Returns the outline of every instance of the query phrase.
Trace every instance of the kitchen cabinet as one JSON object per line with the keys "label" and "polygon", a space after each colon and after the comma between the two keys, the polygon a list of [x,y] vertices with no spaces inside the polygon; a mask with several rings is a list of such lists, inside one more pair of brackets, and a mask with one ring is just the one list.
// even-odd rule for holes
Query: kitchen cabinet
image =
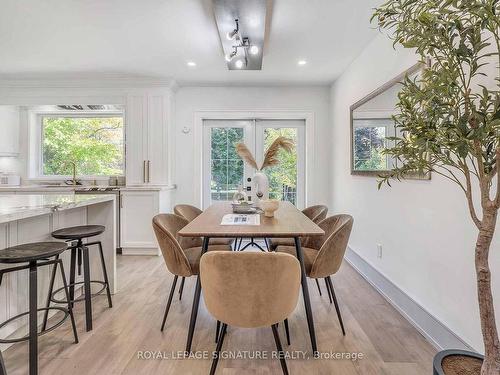
{"label": "kitchen cabinet", "polygon": [[0,156],[18,156],[19,152],[19,132],[20,114],[19,107],[15,106],[6,106],[0,106],[0,127],[2,134],[0,138]]}
{"label": "kitchen cabinet", "polygon": [[126,173],[127,185],[168,185],[168,159],[169,139],[168,135],[172,108],[170,91],[165,89],[131,92],[127,95],[126,121]]}
{"label": "kitchen cabinet", "polygon": [[171,191],[167,188],[163,189],[147,190],[143,188],[126,188],[121,190],[120,195],[120,230],[121,236],[120,241],[123,255],[159,255],[159,250],[155,235],[152,226],[152,219],[156,214],[171,212]]}

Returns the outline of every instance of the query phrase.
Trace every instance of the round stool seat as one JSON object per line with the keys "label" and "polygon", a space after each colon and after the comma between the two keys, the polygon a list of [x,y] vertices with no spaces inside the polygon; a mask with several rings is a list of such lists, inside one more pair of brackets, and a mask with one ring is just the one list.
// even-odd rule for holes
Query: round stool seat
{"label": "round stool seat", "polygon": [[52,232],[52,235],[54,238],[68,240],[75,240],[95,236],[100,234],[105,231],[105,227],[101,225],[81,225],[83,226],[78,226],[63,228]]}
{"label": "round stool seat", "polygon": [[64,242],[36,242],[34,243],[28,243],[0,250],[0,263],[16,263],[29,262],[51,257],[61,253],[67,249],[67,244]]}

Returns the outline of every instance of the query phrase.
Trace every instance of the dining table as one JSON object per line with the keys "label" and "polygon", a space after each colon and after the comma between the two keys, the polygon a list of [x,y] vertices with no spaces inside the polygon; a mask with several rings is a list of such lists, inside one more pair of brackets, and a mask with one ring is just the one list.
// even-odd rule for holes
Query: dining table
{"label": "dining table", "polygon": [[[281,201],[278,208],[274,213],[274,217],[267,217],[260,213],[260,223],[256,225],[221,225],[222,220],[225,215],[233,213],[231,202],[218,202],[213,204],[178,232],[180,237],[202,237],[202,254],[207,252],[210,238],[293,238],[296,249],[296,254],[301,270],[301,286],[313,354],[317,354],[317,347],[313,316],[311,306],[300,237],[324,236],[324,231],[291,203],[286,201]],[[199,274],[197,278],[186,346],[186,352],[190,353],[192,345],[202,288]]]}

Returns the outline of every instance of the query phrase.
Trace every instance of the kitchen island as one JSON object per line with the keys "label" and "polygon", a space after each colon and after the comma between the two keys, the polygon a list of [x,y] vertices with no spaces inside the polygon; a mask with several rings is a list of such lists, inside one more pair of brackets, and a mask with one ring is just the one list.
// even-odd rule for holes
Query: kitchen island
{"label": "kitchen island", "polygon": [[[114,195],[37,194],[23,195],[0,195],[0,249],[25,243],[44,241],[54,241],[50,234],[55,230],[67,227],[90,224],[104,225],[107,229],[101,235],[91,238],[102,242],[104,255],[107,268],[111,292],[115,294],[117,289],[116,274],[116,203]],[[28,272],[24,270],[5,275],[0,286],[0,321],[4,321],[11,317],[28,310]],[[41,267],[39,271],[38,305],[43,306],[46,301],[51,267]],[[99,254],[97,249],[91,248],[90,253],[91,280],[103,280]],[[21,321],[0,330],[0,337],[6,337],[22,327],[25,321]],[[69,273],[69,252],[65,251],[61,256],[68,276]],[[56,279],[56,288],[63,285],[59,273]],[[76,281],[82,281],[82,276],[78,275]],[[1,269],[9,266],[0,264]]]}

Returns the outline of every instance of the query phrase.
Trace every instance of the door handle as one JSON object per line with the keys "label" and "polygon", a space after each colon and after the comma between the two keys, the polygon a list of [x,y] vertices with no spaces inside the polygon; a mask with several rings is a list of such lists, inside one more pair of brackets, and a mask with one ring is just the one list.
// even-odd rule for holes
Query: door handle
{"label": "door handle", "polygon": [[150,160],[148,160],[147,163],[147,182],[150,183]]}

